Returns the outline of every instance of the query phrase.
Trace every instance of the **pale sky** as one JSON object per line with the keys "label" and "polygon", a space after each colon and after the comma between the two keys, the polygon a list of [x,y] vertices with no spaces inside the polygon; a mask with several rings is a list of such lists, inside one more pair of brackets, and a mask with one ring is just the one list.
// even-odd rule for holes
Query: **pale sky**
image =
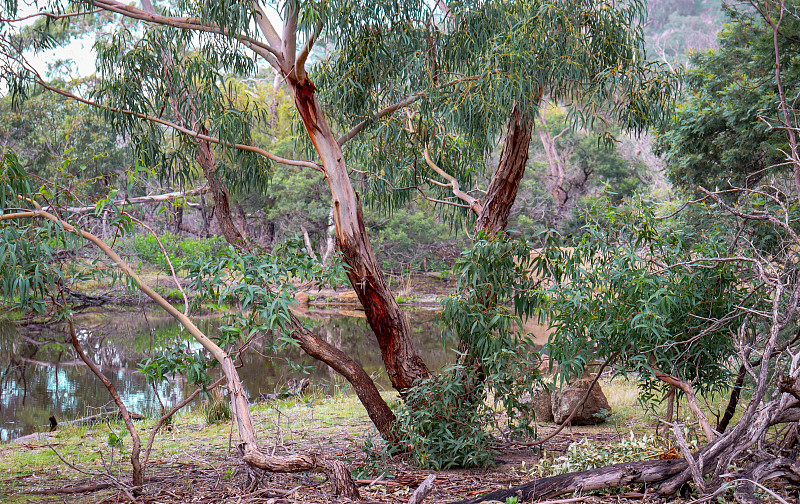
{"label": "pale sky", "polygon": [[[96,72],[95,61],[96,54],[93,49],[95,38],[94,34],[88,34],[75,40],[66,46],[57,48],[47,53],[42,53],[35,55],[28,51],[24,55],[42,76],[47,76],[48,65],[58,60],[72,60],[75,64],[75,70],[71,76],[76,78],[89,76]],[[268,17],[278,31],[282,30],[283,25],[279,15],[274,9],[266,9]],[[20,5],[19,15],[23,16],[35,13],[37,11],[29,6]],[[32,24],[37,19],[33,18],[19,25]]]}

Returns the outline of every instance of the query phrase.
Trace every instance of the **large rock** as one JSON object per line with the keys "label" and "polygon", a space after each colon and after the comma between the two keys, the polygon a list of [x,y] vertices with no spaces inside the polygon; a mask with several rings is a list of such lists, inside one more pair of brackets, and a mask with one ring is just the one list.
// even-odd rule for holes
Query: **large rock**
{"label": "large rock", "polygon": [[[593,380],[593,377],[583,377],[560,390],[554,391],[552,395],[552,410],[554,421],[558,424],[564,423],[576,405],[581,402]],[[610,407],[599,383],[596,383],[583,406],[579,407],[575,415],[569,422],[573,425],[593,425],[605,422],[605,415],[599,414],[603,410],[610,411]]]}

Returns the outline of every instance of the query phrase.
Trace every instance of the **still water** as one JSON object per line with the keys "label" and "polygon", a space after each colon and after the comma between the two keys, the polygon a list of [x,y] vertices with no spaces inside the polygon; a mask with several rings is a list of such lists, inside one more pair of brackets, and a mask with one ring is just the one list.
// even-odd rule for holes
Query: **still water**
{"label": "still water", "polygon": [[[7,441],[22,435],[45,429],[52,414],[61,422],[94,414],[102,407],[113,408],[108,391],[79,359],[69,343],[68,332],[64,326],[17,327],[0,321],[0,441]],[[180,375],[156,385],[157,393],[136,367],[147,353],[180,345],[195,351],[200,346],[172,319],[151,311],[105,310],[97,313],[86,313],[76,317],[76,328],[85,352],[101,367],[131,411],[143,414],[155,414],[160,410],[159,397],[168,408],[195,389]],[[290,378],[309,377],[314,385],[327,388],[348,385],[345,381],[326,366],[306,356],[299,348],[289,348],[278,355],[265,353],[263,340],[257,340],[243,356],[244,365],[239,371],[248,395],[252,398],[281,390]],[[356,360],[374,377],[380,388],[390,388],[382,363],[377,343],[364,318],[357,312],[310,311],[307,320],[317,335],[340,348]],[[419,310],[407,312],[415,341],[429,368],[437,369],[454,360],[453,346],[442,340],[437,311]],[[194,321],[208,335],[216,334],[221,318],[201,318]],[[309,376],[296,372],[287,364],[288,360],[312,367]]]}

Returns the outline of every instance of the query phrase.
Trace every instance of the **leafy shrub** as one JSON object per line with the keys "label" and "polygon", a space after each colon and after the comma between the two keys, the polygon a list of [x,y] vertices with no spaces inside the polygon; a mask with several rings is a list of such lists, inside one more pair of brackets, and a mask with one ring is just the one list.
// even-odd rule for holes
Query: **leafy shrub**
{"label": "leafy shrub", "polygon": [[[202,262],[207,261],[214,257],[223,249],[228,247],[223,237],[215,237],[204,239],[187,238],[181,239],[173,233],[164,233],[159,238],[170,259],[174,268],[178,270],[185,264],[189,262]],[[127,241],[127,248],[145,261],[164,270],[169,272],[169,265],[155,237],[151,234],[131,236]]]}
{"label": "leafy shrub", "polygon": [[432,376],[409,390],[406,400],[398,415],[398,424],[402,443],[410,452],[416,464],[423,468],[437,470],[458,467],[484,467],[492,465],[494,461],[490,446],[493,437],[483,429],[487,419],[493,415],[483,400],[485,395],[483,383],[476,383],[463,366],[455,366],[438,375]]}

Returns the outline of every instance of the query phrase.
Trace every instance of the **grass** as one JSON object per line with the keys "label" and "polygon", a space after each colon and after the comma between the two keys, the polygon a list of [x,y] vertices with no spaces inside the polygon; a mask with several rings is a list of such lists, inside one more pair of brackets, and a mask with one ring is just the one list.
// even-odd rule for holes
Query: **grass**
{"label": "grass", "polygon": [[[394,472],[406,470],[395,461],[386,460],[381,450],[382,444],[357,397],[345,386],[325,390],[329,395],[318,389],[306,396],[253,404],[251,410],[260,445],[264,449],[277,446],[279,450],[323,452],[347,461],[354,474],[373,476],[380,474],[382,467]],[[196,412],[181,413],[175,416],[171,425],[157,434],[151,458],[152,471],[170,471],[173,467],[196,466],[215,472],[221,478],[230,480],[237,467],[231,458],[236,452],[236,431],[228,420],[215,425],[208,423],[199,408]],[[34,488],[59,486],[55,481],[82,483],[93,480],[66,466],[48,445],[48,441],[35,441],[27,444],[0,444],[0,502],[7,503],[29,502],[32,495],[24,493]],[[111,421],[88,426],[61,426],[49,442],[66,460],[85,471],[102,472],[106,470],[126,478],[130,475],[131,438],[120,421]],[[566,431],[575,441],[583,437],[616,435],[626,438],[632,431],[637,437],[647,433],[652,434],[658,423],[653,412],[645,410],[637,401],[638,389],[635,380],[616,379],[600,382],[614,413],[609,422],[600,426],[570,427]],[[136,423],[143,445],[155,419],[145,419]],[[112,432],[122,437],[122,449],[110,447],[108,435]],[[69,502],[95,502],[100,494],[92,492]],[[384,397],[390,405],[396,406],[400,402],[395,392],[384,392]],[[65,502],[62,498],[47,497],[42,502]],[[664,403],[656,406],[656,412],[663,415]],[[688,411],[683,405],[680,416],[685,416]]]}
{"label": "grass", "polygon": [[[103,459],[115,474],[129,475],[131,438],[121,421],[111,421],[88,426],[62,426],[51,438],[23,444],[0,443],[0,503],[27,502],[26,497],[15,492],[33,486],[52,486],[52,480],[82,480],[85,476],[63,464],[52,448],[72,464],[84,471],[104,472]],[[252,413],[260,444],[264,446],[285,446],[293,449],[331,446],[345,437],[361,438],[373,430],[357,397],[339,392],[330,397],[315,392],[303,398],[293,398],[253,405]],[[150,461],[205,460],[214,465],[212,461],[227,456],[232,426],[230,422],[209,425],[200,411],[176,415],[169,429],[164,429],[157,435]],[[144,446],[155,419],[146,419],[135,423]],[[122,450],[109,446],[109,435],[113,432],[122,438]],[[386,400],[395,400],[396,394],[386,393]],[[233,431],[233,446],[236,435]]]}

